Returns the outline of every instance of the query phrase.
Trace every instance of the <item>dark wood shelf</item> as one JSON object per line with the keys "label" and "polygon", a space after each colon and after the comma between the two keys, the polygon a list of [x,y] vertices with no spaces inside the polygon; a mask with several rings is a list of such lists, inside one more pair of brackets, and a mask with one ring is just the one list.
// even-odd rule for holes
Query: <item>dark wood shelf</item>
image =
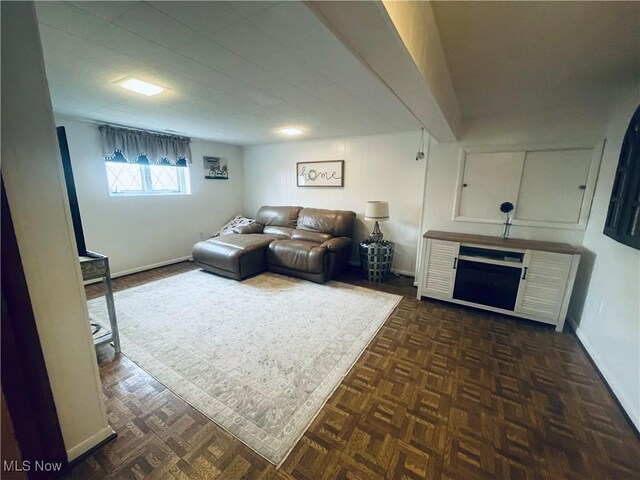
{"label": "dark wood shelf", "polygon": [[498,237],[459,233],[430,230],[424,233],[423,237],[432,239],[472,244],[491,246],[510,249],[529,250],[533,250],[578,255],[582,253],[579,248],[565,243],[520,239],[513,238],[505,239]]}

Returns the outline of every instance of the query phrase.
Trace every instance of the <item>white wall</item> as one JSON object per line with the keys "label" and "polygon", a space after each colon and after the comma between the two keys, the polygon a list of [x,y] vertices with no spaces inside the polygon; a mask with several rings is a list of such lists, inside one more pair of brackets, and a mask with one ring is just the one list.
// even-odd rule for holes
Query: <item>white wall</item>
{"label": "white wall", "polygon": [[[390,203],[390,221],[381,223],[381,227],[386,239],[396,242],[396,249],[393,267],[397,272],[414,275],[424,178],[424,161],[416,162],[415,157],[419,141],[419,131],[406,133],[333,139],[324,141],[298,142],[245,147],[244,152],[245,181],[244,186],[244,210],[246,215],[254,215],[261,205],[297,205],[309,207],[349,210],[355,211],[357,215],[356,228],[354,236],[356,243],[367,237],[373,227],[373,222],[364,222],[363,215],[367,200],[384,200]],[[301,188],[296,186],[296,162],[326,160],[345,159],[345,188]],[[357,261],[356,247],[351,260]]]}
{"label": "white wall", "polygon": [[[432,142],[428,158],[428,167],[424,206],[423,230],[437,230],[498,236],[502,234],[502,225],[455,221],[452,220],[456,189],[460,151],[461,147],[482,146],[534,145],[560,144],[567,147],[586,144],[594,146],[604,139],[605,131],[605,122],[603,112],[594,110],[585,112],[553,112],[498,118],[481,118],[470,121],[466,127],[464,135],[460,142],[444,143]],[[564,242],[576,245],[581,245],[585,230],[513,226],[510,233],[513,238],[520,238]]]}
{"label": "white wall", "polygon": [[[105,164],[102,158],[97,125],[63,117],[56,117],[57,125],[66,127],[69,146],[87,248],[109,256],[111,270],[114,275],[136,271],[149,267],[185,259],[191,255],[192,246],[202,237],[208,238],[224,223],[242,210],[242,151],[240,147],[224,144],[194,140],[191,146],[194,163],[189,168],[191,184],[191,195],[163,196],[127,196],[117,197],[109,195]],[[228,157],[229,180],[208,180],[204,178],[203,160],[205,156]]]}
{"label": "white wall", "polygon": [[[577,324],[577,334],[635,425],[640,430],[640,251],[617,242],[602,234],[623,137],[634,110],[640,101],[640,97],[637,88],[627,96],[624,103],[615,109],[608,126],[606,134],[607,139],[591,214],[582,245],[594,255],[591,278],[587,278],[589,271],[580,271],[570,309],[571,322]],[[580,302],[585,297],[584,306]]]}
{"label": "white wall", "polygon": [[81,274],[76,250],[48,89],[34,7],[32,2],[2,2],[2,171],[26,280],[68,458],[72,460],[114,433],[108,425],[102,400],[101,384],[91,335]]}

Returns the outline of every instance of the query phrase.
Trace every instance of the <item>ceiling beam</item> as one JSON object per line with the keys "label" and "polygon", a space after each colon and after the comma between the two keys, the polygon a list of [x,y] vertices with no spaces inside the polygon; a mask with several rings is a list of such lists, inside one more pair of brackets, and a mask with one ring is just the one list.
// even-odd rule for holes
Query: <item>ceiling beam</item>
{"label": "ceiling beam", "polygon": [[421,2],[379,2],[306,1],[306,5],[356,57],[384,82],[395,95],[439,142],[455,141],[461,134],[460,111],[440,42],[439,34],[430,7],[421,6]]}

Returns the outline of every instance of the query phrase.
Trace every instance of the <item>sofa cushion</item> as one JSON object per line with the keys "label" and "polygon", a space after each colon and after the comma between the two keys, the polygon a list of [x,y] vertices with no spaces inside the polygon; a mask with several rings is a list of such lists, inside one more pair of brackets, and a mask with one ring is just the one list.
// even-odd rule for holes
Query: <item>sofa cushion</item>
{"label": "sofa cushion", "polygon": [[291,239],[296,240],[315,242],[319,244],[323,243],[334,237],[330,234],[298,229],[292,230]]}
{"label": "sofa cushion", "polygon": [[297,224],[298,229],[324,233],[327,233],[333,236],[338,236],[351,237],[353,230],[356,216],[355,212],[350,211],[332,210],[308,208],[303,208],[300,212],[298,217]]}
{"label": "sofa cushion", "polygon": [[292,233],[294,229],[288,227],[284,227],[274,225],[270,226],[263,227],[263,233],[277,238],[284,238],[288,239],[291,238]]}
{"label": "sofa cushion", "polygon": [[297,219],[302,207],[292,206],[264,206],[259,209],[256,217],[256,221],[264,226],[277,226],[295,228]]}
{"label": "sofa cushion", "polygon": [[295,270],[317,273],[323,272],[324,266],[328,259],[327,254],[327,249],[318,245],[318,243],[299,240],[275,240],[269,245],[269,249],[267,253],[267,260],[268,264]]}

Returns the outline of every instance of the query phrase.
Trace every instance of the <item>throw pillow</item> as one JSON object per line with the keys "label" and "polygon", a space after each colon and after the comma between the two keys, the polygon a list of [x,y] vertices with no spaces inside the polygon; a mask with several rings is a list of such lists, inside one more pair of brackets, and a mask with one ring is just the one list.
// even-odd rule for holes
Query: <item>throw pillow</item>
{"label": "throw pillow", "polygon": [[234,218],[219,228],[217,232],[212,236],[215,237],[228,234],[233,233],[233,229],[237,227],[251,224],[255,222],[255,220],[243,216],[238,213]]}

